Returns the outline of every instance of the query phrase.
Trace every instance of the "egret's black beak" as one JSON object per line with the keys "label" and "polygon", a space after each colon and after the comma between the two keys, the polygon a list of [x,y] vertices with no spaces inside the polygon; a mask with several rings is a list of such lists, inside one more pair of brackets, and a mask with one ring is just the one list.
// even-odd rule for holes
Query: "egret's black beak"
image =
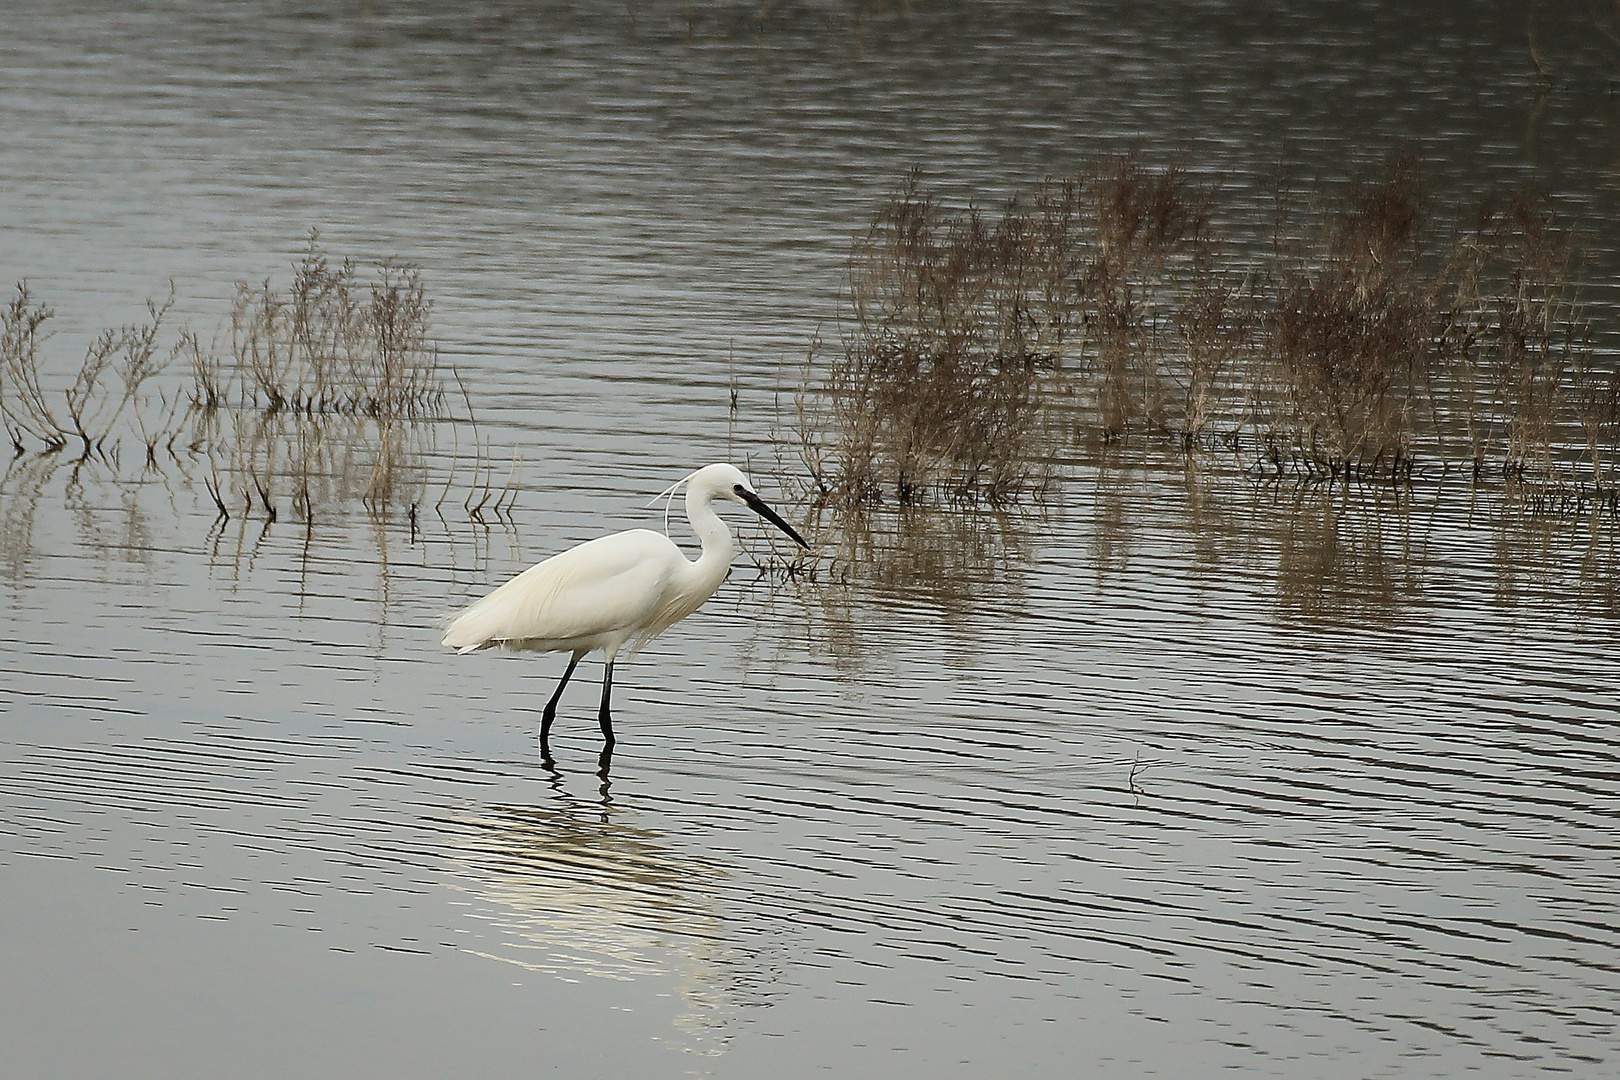
{"label": "egret's black beak", "polygon": [[748,507],[781,530],[801,547],[808,550],[810,546],[799,533],[766,504],[754,493],[741,485],[736,485],[733,489]]}

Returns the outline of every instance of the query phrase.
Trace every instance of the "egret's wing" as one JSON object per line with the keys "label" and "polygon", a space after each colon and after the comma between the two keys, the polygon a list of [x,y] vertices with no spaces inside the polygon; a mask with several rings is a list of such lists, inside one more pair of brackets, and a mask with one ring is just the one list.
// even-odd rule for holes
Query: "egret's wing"
{"label": "egret's wing", "polygon": [[507,637],[515,640],[579,638],[638,627],[658,605],[670,575],[669,561],[663,559],[645,559],[622,562],[606,569],[595,564],[582,573],[562,580],[554,590],[531,600],[519,625]]}
{"label": "egret's wing", "polygon": [[637,628],[659,605],[676,563],[686,561],[669,538],[648,530],[633,530],[579,545],[526,570],[462,612],[448,627],[442,643],[459,651],[471,651],[498,642],[559,642]]}

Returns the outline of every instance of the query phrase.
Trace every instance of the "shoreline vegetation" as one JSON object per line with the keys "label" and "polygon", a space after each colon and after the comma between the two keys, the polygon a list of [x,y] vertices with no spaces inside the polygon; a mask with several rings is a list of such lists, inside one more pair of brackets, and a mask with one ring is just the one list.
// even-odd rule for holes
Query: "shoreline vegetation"
{"label": "shoreline vegetation", "polygon": [[[1620,379],[1580,304],[1581,258],[1575,232],[1530,192],[1463,207],[1441,205],[1410,155],[1328,197],[1277,184],[1268,236],[1231,224],[1219,182],[1127,153],[1021,193],[997,211],[949,207],[913,172],[853,246],[836,340],[815,342],[779,406],[766,463],[817,550],[804,556],[762,548],[755,565],[766,582],[847,585],[960,609],[985,589],[1014,592],[1083,469],[1095,467],[1093,542],[1100,567],[1123,560],[1131,515],[1127,480],[1184,496],[1189,535],[1202,551],[1285,546],[1302,596],[1313,573],[1347,575],[1356,595],[1398,601],[1401,570],[1427,543],[1384,552],[1419,484],[1441,490],[1422,504],[1477,503],[1502,552],[1521,534],[1579,561],[1582,587],[1612,611],[1620,480]],[[522,462],[497,454],[474,419],[475,390],[438,356],[430,300],[417,267],[328,258],[314,235],[286,282],[241,283],[213,340],[170,326],[174,297],[149,305],[145,321],[101,333],[75,372],[53,365],[46,349],[52,311],[22,284],[0,314],[0,423],[13,454],[0,473],[0,544],[13,568],[26,564],[35,510],[51,475],[66,474],[69,502],[89,479],[129,489],[148,483],[189,491],[222,536],[227,522],[296,523],[302,533],[360,512],[377,530],[406,529],[414,542],[428,517],[512,530]]]}
{"label": "shoreline vegetation", "polygon": [[1004,506],[1043,499],[1078,447],[1158,441],[1193,459],[1222,456],[1254,479],[1399,484],[1421,476],[1460,475],[1512,485],[1540,513],[1616,512],[1620,456],[1620,373],[1594,353],[1592,326],[1578,299],[1580,252],[1575,236],[1546,201],[1527,190],[1469,206],[1442,206],[1426,186],[1418,159],[1403,155],[1331,200],[1276,185],[1273,237],[1238,237],[1216,225],[1221,186],[1177,166],[1150,167],[1135,153],[1100,159],[1076,177],[1040,183],[993,214],[977,207],[949,210],[915,171],[881,210],[853,250],[838,340],[813,344],[785,427],[786,473],[803,472],[805,499],[820,509],[957,505]]}

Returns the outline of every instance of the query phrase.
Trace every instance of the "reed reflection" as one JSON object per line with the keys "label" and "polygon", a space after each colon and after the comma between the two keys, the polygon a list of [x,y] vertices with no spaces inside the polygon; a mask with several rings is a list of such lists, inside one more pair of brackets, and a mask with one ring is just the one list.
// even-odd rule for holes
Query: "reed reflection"
{"label": "reed reflection", "polygon": [[1510,608],[1534,604],[1573,612],[1620,617],[1620,536],[1611,521],[1598,514],[1576,517],[1554,516],[1539,512],[1538,492],[1513,489],[1503,498],[1483,500],[1478,512],[1489,525],[1495,599],[1503,607]]}
{"label": "reed reflection", "polygon": [[[729,874],[715,862],[680,852],[656,831],[632,824],[635,813],[613,807],[604,797],[601,803],[549,806],[498,805],[451,817],[453,855],[462,868],[460,887],[476,904],[474,914],[490,931],[491,944],[473,954],[566,980],[586,977],[618,981],[655,980],[667,983],[679,998],[675,1050],[710,1055],[724,1053],[731,1037],[728,1027],[738,1007],[769,1004],[768,973],[758,970],[759,958],[736,942],[739,935],[722,912],[717,896]],[[605,792],[608,760],[604,754],[600,774]]]}
{"label": "reed reflection", "polygon": [[1262,485],[1256,492],[1256,503],[1262,512],[1271,511],[1277,546],[1276,594],[1284,614],[1328,623],[1393,624],[1420,602],[1430,573],[1421,524],[1414,523],[1411,490],[1393,485],[1307,484]]}
{"label": "reed reflection", "polygon": [[1091,527],[1088,536],[1090,561],[1096,580],[1100,583],[1125,575],[1129,567],[1131,550],[1141,523],[1143,499],[1151,496],[1141,468],[1122,459],[1122,448],[1110,445],[1096,461],[1089,494]]}
{"label": "reed reflection", "polygon": [[760,622],[774,633],[800,631],[793,644],[831,657],[839,670],[852,674],[867,669],[870,655],[867,638],[871,608],[920,607],[937,615],[949,643],[953,636],[967,643],[974,633],[971,618],[990,607],[1013,619],[1024,609],[1037,540],[1048,530],[1055,505],[1011,507],[822,505],[813,509],[803,528],[816,550],[815,558],[786,565],[756,560],[757,578],[746,602],[787,609]]}
{"label": "reed reflection", "polygon": [[1393,624],[1415,615],[1425,602],[1425,590],[1438,571],[1432,560],[1433,496],[1419,499],[1409,485],[1260,478],[1234,465],[1172,469],[1166,462],[1156,485],[1153,476],[1142,476],[1137,486],[1137,499],[1152,485],[1179,507],[1178,524],[1192,546],[1192,580],[1210,589],[1227,585],[1240,576],[1257,575],[1271,583],[1281,617],[1316,624],[1347,625]]}
{"label": "reed reflection", "polygon": [[[1503,610],[1550,608],[1612,618],[1620,614],[1620,592],[1614,585],[1620,566],[1620,538],[1610,514],[1589,505],[1583,513],[1549,513],[1543,484],[1481,485],[1470,482],[1407,484],[1296,481],[1280,478],[1256,480],[1239,469],[1183,471],[1168,491],[1182,507],[1180,524],[1193,546],[1194,580],[1213,587],[1239,573],[1253,573],[1272,581],[1282,616],[1332,624],[1394,625],[1421,618],[1475,581],[1489,581],[1492,600]],[[1155,485],[1151,476],[1138,476],[1136,498],[1147,499]]]}
{"label": "reed reflection", "polygon": [[1179,522],[1192,546],[1191,561],[1194,580],[1215,580],[1224,568],[1255,565],[1262,534],[1261,523],[1265,515],[1253,498],[1253,484],[1245,478],[1236,477],[1231,469],[1190,456],[1182,457],[1178,466],[1166,461],[1167,474],[1173,491],[1179,488],[1182,497],[1176,500],[1179,510]]}
{"label": "reed reflection", "polygon": [[10,581],[19,586],[39,579],[42,562],[76,548],[111,566],[150,568],[152,554],[162,546],[153,523],[178,515],[173,489],[151,477],[123,478],[113,463],[95,459],[74,459],[54,453],[16,455],[0,474],[0,561]]}
{"label": "reed reflection", "polygon": [[41,506],[48,485],[61,464],[61,459],[53,455],[33,455],[12,459],[0,480],[0,558],[4,559],[8,580],[18,583],[29,579],[40,555],[36,537]]}

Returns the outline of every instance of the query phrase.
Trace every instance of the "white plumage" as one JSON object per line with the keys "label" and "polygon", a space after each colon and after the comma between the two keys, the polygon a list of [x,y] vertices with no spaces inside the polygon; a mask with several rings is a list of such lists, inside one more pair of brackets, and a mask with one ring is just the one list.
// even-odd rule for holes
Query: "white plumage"
{"label": "white plumage", "polygon": [[[665,535],[640,528],[596,539],[561,553],[527,569],[463,611],[448,628],[442,643],[464,654],[494,645],[541,651],[607,650],[612,654],[633,637],[638,645],[697,607],[720,583],[693,581],[695,567]],[[652,615],[660,609],[679,609],[678,614],[657,626]],[[678,607],[679,600],[694,593],[696,602]]]}
{"label": "white plumage", "polygon": [[449,623],[441,643],[462,654],[497,645],[515,649],[573,654],[561,681],[542,714],[541,743],[544,752],[560,695],[582,656],[601,649],[606,658],[599,720],[607,746],[614,744],[609,707],[613,662],[627,643],[632,651],[697,609],[726,578],[735,549],[730,530],[712,508],[716,498],[745,504],[780,528],[801,546],[808,546],[799,534],[760,500],[743,472],[728,464],[710,464],[687,477],[686,513],[703,547],[699,559],[690,561],[667,535],[644,529],[629,530],[583,543],[529,568],[462,611]]}

